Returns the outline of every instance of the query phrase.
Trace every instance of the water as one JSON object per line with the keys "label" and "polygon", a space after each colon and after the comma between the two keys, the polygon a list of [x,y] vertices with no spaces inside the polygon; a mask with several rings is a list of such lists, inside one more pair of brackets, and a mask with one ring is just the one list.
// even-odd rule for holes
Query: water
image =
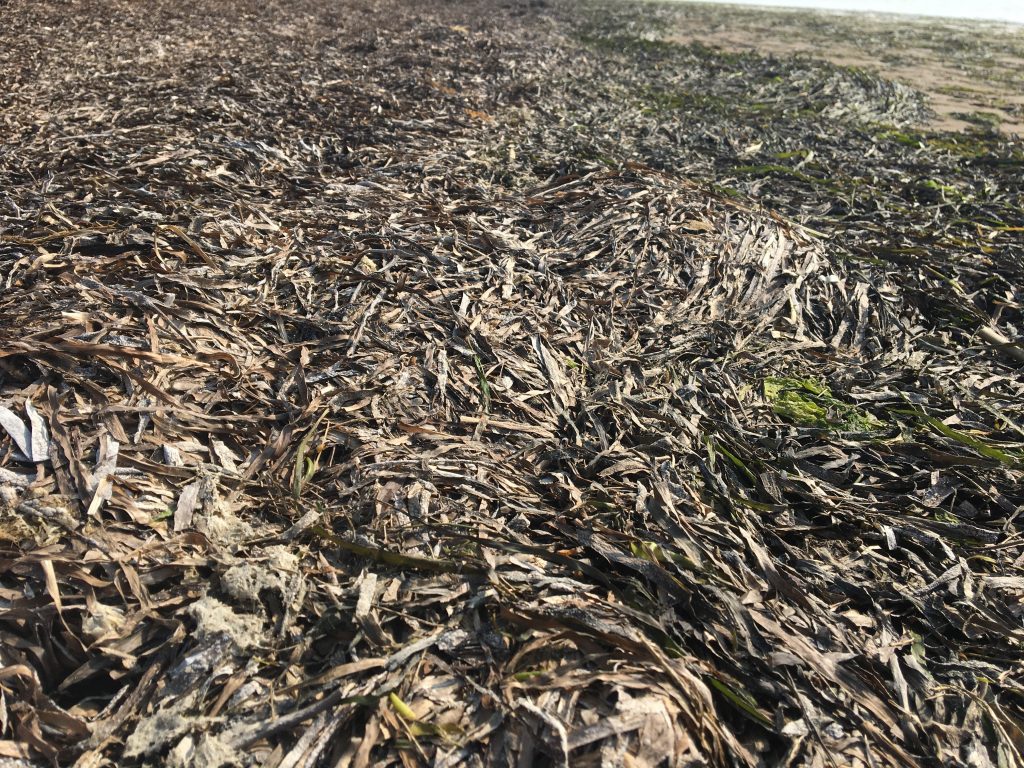
{"label": "water", "polygon": [[1024,25],[1024,0],[988,0],[982,3],[975,0],[695,0],[699,2],[731,2],[740,4],[845,11],[859,11],[988,20],[1013,22]]}

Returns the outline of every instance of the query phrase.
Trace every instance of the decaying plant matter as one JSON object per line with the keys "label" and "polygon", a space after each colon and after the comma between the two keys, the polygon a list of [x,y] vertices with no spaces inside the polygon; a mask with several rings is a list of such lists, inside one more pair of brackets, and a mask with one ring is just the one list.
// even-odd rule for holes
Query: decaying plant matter
{"label": "decaying plant matter", "polygon": [[854,70],[658,42],[680,9],[501,3],[129,2],[13,0],[1,9],[0,281],[1,756],[11,765],[806,765],[1024,765],[1022,473],[1022,143],[996,134],[929,134],[921,94]]}

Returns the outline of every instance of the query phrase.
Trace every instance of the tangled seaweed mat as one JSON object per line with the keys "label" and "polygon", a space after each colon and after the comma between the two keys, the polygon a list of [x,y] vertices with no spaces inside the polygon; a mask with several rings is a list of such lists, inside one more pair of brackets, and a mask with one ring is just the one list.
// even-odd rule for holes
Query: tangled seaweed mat
{"label": "tangled seaweed mat", "polygon": [[[554,63],[601,56],[567,37],[575,22],[556,7],[293,3],[14,3],[5,6],[3,112],[0,355],[3,613],[0,617],[0,753],[10,765],[752,765],[1021,765],[1022,749],[1021,379],[1009,347],[934,328],[907,291],[913,277],[899,264],[857,264],[783,218],[650,163],[604,163],[578,154],[579,129],[544,98],[567,86]],[[1014,335],[1020,295],[1002,294],[1001,334]],[[554,136],[530,147],[531,177],[509,136]],[[858,87],[864,77],[828,71],[829,82]],[[877,109],[921,108],[905,97]]]}

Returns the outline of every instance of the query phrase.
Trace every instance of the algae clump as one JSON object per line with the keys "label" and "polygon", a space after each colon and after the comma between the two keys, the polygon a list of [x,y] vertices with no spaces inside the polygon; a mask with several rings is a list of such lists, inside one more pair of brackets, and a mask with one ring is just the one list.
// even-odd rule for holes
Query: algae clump
{"label": "algae clump", "polygon": [[883,425],[878,419],[856,407],[836,399],[827,386],[812,379],[782,377],[765,379],[763,393],[777,415],[798,426],[845,431],[869,432],[879,429]]}

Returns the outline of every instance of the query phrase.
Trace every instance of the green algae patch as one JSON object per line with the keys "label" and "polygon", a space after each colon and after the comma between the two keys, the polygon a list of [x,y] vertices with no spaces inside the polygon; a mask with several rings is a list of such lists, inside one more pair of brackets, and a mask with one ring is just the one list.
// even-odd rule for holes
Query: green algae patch
{"label": "green algae patch", "polygon": [[880,429],[883,425],[878,419],[856,407],[835,398],[827,386],[815,380],[783,377],[765,379],[763,393],[777,415],[798,426],[854,432],[868,432]]}

